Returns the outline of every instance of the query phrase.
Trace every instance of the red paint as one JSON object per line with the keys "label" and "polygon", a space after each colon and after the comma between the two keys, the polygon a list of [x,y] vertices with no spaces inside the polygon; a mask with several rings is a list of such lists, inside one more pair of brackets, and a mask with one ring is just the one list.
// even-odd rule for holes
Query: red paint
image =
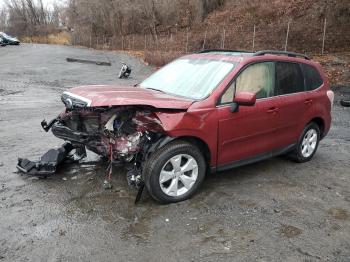
{"label": "red paint", "polygon": [[[207,54],[194,54],[187,57],[223,60],[229,60],[239,62],[237,66],[220,84],[209,97],[201,101],[194,101],[136,87],[98,86],[88,86],[74,88],[68,91],[91,100],[91,106],[110,106],[145,105],[157,108],[155,114],[160,121],[163,130],[167,135],[175,137],[192,137],[202,140],[208,147],[210,151],[210,163],[212,167],[251,157],[296,143],[304,127],[314,118],[320,118],[324,124],[323,136],[327,134],[330,128],[331,120],[331,103],[327,96],[329,85],[319,64],[309,60],[284,56],[269,55],[261,56],[231,56]],[[217,106],[217,102],[228,85],[241,69],[247,65],[259,61],[283,61],[309,64],[315,67],[323,79],[324,83],[318,90],[255,100],[255,95],[250,93],[241,93],[236,96],[235,101],[242,104],[255,104],[250,106],[239,106],[238,112],[231,112],[231,105],[225,105]],[[163,109],[184,109],[181,113]]]}
{"label": "red paint", "polygon": [[240,105],[251,106],[253,106],[255,104],[256,100],[256,94],[248,92],[240,92],[235,95],[234,101]]}
{"label": "red paint", "polygon": [[82,86],[73,88],[69,90],[69,92],[78,95],[87,99],[91,100],[91,107],[106,106],[137,105],[148,105],[154,107],[160,108],[183,109],[187,109],[193,102],[192,100],[176,97],[162,93],[158,91],[136,87],[128,86],[112,86],[99,85],[95,86]]}

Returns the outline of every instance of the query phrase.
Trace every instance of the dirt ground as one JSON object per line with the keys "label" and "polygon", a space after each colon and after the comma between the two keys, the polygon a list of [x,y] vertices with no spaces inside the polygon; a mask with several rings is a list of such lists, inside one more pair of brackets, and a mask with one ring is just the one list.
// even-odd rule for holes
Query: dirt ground
{"label": "dirt ground", "polygon": [[[180,203],[168,205],[158,205],[146,193],[139,204],[134,205],[135,191],[127,186],[124,170],[114,170],[113,190],[104,190],[102,186],[106,165],[92,152],[81,165],[72,165],[64,167],[53,177],[46,179],[31,178],[17,173],[15,168],[17,157],[27,157],[34,160],[47,150],[62,143],[51,134],[43,131],[40,126],[42,118],[51,119],[64,109],[59,97],[62,91],[73,86],[85,84],[108,84],[122,82],[136,83],[152,72],[152,68],[144,65],[137,59],[120,53],[106,52],[61,46],[23,44],[17,47],[0,47],[0,261],[323,261],[350,261],[350,108],[339,107],[339,98],[343,95],[350,95],[350,86],[336,87],[336,102],[333,112],[333,125],[329,134],[321,143],[313,161],[303,164],[296,164],[283,157],[273,159],[209,176],[200,191],[190,200]],[[112,61],[112,67],[65,62],[66,57]],[[117,74],[121,61],[131,64],[133,78],[129,80],[117,80]]]}

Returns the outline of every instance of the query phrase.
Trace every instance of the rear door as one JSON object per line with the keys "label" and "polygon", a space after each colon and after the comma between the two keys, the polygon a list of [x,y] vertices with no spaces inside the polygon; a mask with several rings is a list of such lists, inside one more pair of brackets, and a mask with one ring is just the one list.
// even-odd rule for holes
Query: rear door
{"label": "rear door", "polygon": [[278,133],[277,137],[281,144],[286,146],[297,142],[300,135],[300,130],[298,130],[299,125],[306,108],[313,102],[308,100],[305,93],[305,86],[303,74],[299,63],[285,62],[276,62],[276,83],[275,96],[278,97],[279,109],[280,117],[278,125]]}

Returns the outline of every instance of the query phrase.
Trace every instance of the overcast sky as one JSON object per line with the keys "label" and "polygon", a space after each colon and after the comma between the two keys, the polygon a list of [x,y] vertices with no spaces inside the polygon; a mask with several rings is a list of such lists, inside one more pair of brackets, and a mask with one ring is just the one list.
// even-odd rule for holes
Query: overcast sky
{"label": "overcast sky", "polygon": [[[42,0],[44,5],[44,6],[51,7],[52,7],[54,3],[63,4],[67,2],[67,0]],[[3,7],[5,4],[6,0],[0,0],[0,7]],[[33,0],[35,1],[37,0]]]}

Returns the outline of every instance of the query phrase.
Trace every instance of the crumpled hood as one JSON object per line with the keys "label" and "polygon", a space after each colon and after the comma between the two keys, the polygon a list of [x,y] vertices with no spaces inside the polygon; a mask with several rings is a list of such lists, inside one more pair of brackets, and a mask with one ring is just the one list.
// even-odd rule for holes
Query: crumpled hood
{"label": "crumpled hood", "polygon": [[127,86],[95,85],[92,86],[81,86],[69,89],[64,94],[83,101],[87,102],[88,106],[94,107],[103,106],[139,105],[145,105],[157,108],[172,109],[187,109],[195,101],[166,94],[160,92],[155,90],[141,88],[137,87]]}

